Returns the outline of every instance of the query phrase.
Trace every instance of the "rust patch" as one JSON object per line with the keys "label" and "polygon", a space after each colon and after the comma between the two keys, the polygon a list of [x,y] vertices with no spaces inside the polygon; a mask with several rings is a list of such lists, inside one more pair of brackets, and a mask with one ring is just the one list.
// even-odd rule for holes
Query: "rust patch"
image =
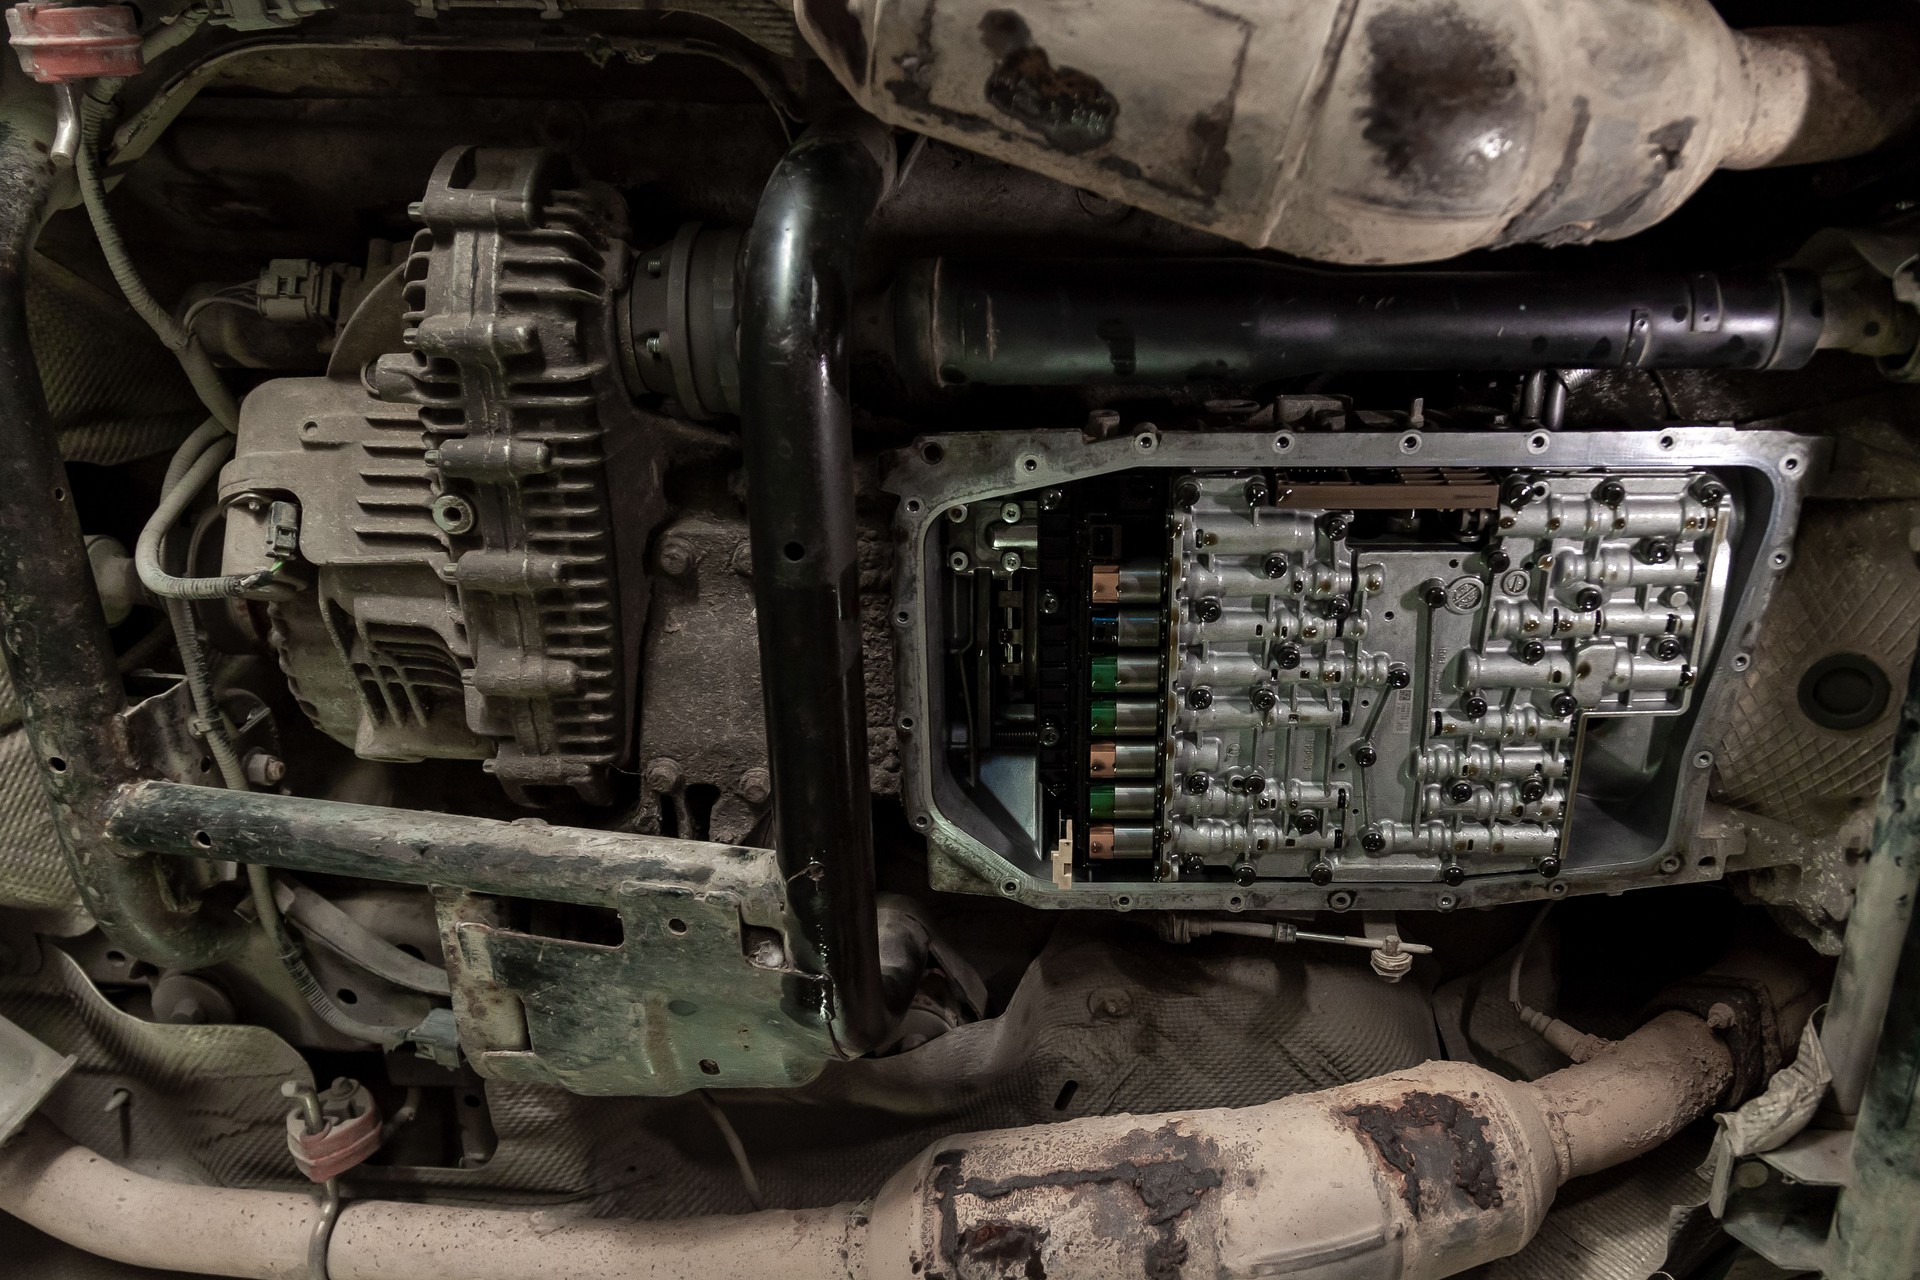
{"label": "rust patch", "polygon": [[1207,1192],[1223,1185],[1218,1153],[1210,1142],[1179,1132],[1172,1123],[1153,1131],[1135,1130],[1113,1144],[1114,1162],[1103,1167],[1064,1169],[998,1179],[963,1177],[964,1150],[941,1151],[934,1156],[932,1187],[938,1199],[941,1222],[940,1256],[951,1268],[976,1259],[967,1246],[983,1228],[994,1228],[987,1240],[1000,1239],[997,1229],[1009,1225],[1001,1220],[983,1220],[961,1231],[956,1200],[963,1196],[991,1202],[1028,1189],[1130,1186],[1145,1213],[1137,1220],[1116,1215],[1110,1229],[1119,1234],[1143,1226],[1149,1234],[1140,1242],[1145,1280],[1179,1280],[1188,1257],[1188,1246],[1179,1234],[1179,1222],[1200,1203]]}
{"label": "rust patch", "polygon": [[1396,1108],[1374,1103],[1352,1106],[1343,1113],[1374,1149],[1379,1158],[1399,1184],[1402,1197],[1417,1220],[1427,1210],[1442,1208],[1455,1191],[1482,1211],[1502,1204],[1497,1153],[1485,1134],[1488,1121],[1465,1102],[1450,1095],[1416,1091],[1407,1094]]}
{"label": "rust patch", "polygon": [[1366,123],[1362,137],[1376,148],[1387,175],[1415,195],[1466,198],[1487,187],[1496,170],[1520,159],[1517,142],[1526,114],[1517,64],[1502,38],[1449,3],[1388,9],[1371,18],[1365,31],[1370,55],[1367,105],[1357,113]]}
{"label": "rust patch", "polygon": [[998,60],[983,89],[987,100],[997,109],[1036,130],[1053,148],[1068,154],[1084,153],[1109,141],[1120,106],[1097,78],[1069,66],[1054,66],[1046,51],[1034,43],[1027,22],[1011,9],[988,10],[978,25],[983,45]]}
{"label": "rust patch", "polygon": [[1015,1280],[1046,1280],[1046,1273],[1040,1254],[1040,1248],[1049,1235],[1048,1228],[1000,1220],[988,1220],[977,1223],[960,1234],[958,1242],[961,1259],[988,1267],[993,1273]]}

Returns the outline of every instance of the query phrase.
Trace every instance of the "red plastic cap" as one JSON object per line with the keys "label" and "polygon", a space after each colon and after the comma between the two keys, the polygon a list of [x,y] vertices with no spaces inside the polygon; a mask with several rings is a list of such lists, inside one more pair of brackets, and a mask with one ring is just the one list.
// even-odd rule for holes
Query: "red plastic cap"
{"label": "red plastic cap", "polygon": [[142,69],[141,38],[136,30],[133,10],[121,5],[63,7],[49,4],[21,3],[7,10],[7,22],[12,44],[25,71],[37,81],[47,83],[135,75]]}

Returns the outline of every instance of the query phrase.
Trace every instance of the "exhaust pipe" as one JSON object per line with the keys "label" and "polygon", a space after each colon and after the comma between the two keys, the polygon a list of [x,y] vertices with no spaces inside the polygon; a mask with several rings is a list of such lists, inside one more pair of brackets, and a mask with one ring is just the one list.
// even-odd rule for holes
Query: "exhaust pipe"
{"label": "exhaust pipe", "polygon": [[1920,46],[1915,24],[1731,31],[1707,0],[1581,0],[1572,4],[1524,0],[1221,0],[1189,5],[1155,0],[1102,0],[1098,5],[984,0],[796,0],[800,29],[857,102],[882,119],[1249,245],[1340,264],[1415,263],[1516,243],[1566,244],[1628,237],[1666,218],[1717,169],[1808,163],[1862,154],[1905,132],[1920,119],[1920,86],[1910,73]]}
{"label": "exhaust pipe", "polygon": [[[1536,1233],[1561,1183],[1640,1156],[1716,1105],[1734,1078],[1734,1057],[1703,1018],[1671,1010],[1597,1057],[1527,1084],[1450,1061],[1249,1108],[1101,1118],[943,1139],[894,1176],[873,1201],[823,1209],[661,1222],[594,1220],[551,1223],[518,1212],[355,1201],[339,1213],[324,1255],[330,1280],[510,1280],[542,1273],[601,1280],[645,1274],[655,1280],[747,1280],[775,1267],[789,1280],[912,1280],[931,1275],[1043,1275],[1055,1280],[1104,1280],[1115,1275],[1249,1277],[1340,1275],[1345,1280],[1434,1280],[1518,1251]],[[319,1206],[303,1195],[170,1184],[121,1169],[37,1121],[0,1152],[0,1209],[78,1247],[131,1264],[265,1280],[301,1278]]]}

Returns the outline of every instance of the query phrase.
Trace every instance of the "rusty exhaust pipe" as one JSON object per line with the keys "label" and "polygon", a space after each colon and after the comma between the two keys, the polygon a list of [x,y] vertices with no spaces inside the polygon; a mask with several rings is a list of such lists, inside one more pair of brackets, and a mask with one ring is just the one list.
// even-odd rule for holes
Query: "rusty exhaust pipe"
{"label": "rusty exhaust pipe", "polygon": [[[1115,1275],[1249,1277],[1340,1275],[1348,1280],[1434,1280],[1518,1251],[1535,1234],[1562,1182],[1640,1156],[1716,1105],[1734,1077],[1733,1054],[1701,1017],[1665,1012],[1598,1057],[1528,1084],[1448,1061],[1250,1108],[1107,1117],[943,1139],[897,1173],[873,1201],[812,1210],[661,1222],[593,1220],[537,1223],[523,1212],[356,1201],[339,1214],[326,1262],[332,1280],[507,1280],[548,1273],[586,1280],[645,1275],[658,1280],[723,1280],[779,1270],[788,1280],[913,1280],[931,1275],[1044,1275],[1053,1280],[1104,1280]],[[305,1276],[305,1242],[318,1206],[303,1196],[168,1184],[117,1167],[38,1122],[0,1151],[0,1209],[81,1248],[134,1264],[276,1280]]]}

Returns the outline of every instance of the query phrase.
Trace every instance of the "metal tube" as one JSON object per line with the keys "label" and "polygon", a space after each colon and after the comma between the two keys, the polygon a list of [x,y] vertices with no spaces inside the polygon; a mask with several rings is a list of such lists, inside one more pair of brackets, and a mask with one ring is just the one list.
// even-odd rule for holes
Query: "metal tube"
{"label": "metal tube", "polygon": [[[920,1275],[1044,1274],[1054,1280],[1099,1280],[1118,1275],[1340,1275],[1351,1280],[1434,1280],[1518,1251],[1536,1232],[1560,1183],[1641,1155],[1711,1108],[1732,1078],[1731,1055],[1701,1018],[1670,1011],[1597,1059],[1526,1084],[1463,1062],[1430,1062],[1403,1072],[1254,1106],[1151,1116],[1116,1115],[940,1139],[896,1174],[870,1203],[662,1222],[591,1219],[546,1224],[512,1211],[360,1200],[341,1210],[325,1262],[334,1280],[508,1280],[541,1273],[595,1280],[644,1275],[660,1280],[744,1280],[775,1267],[790,1280],[907,1280]],[[38,1122],[0,1151],[0,1209],[58,1238],[128,1263],[270,1280],[301,1280],[317,1204],[305,1196],[168,1183],[121,1169]]]}
{"label": "metal tube", "polygon": [[855,1056],[880,1043],[889,1028],[878,955],[847,361],[854,265],[865,224],[888,184],[893,144],[886,130],[865,116],[809,129],[777,166],[763,193],[746,245],[740,339],[741,410],[763,687],[780,856],[796,920],[795,961],[833,981],[812,998],[827,1003],[839,1048]]}
{"label": "metal tube", "polygon": [[0,610],[6,659],[65,852],[84,905],[118,947],[162,967],[198,968],[232,955],[244,940],[243,923],[230,911],[207,900],[157,857],[119,846],[102,832],[102,809],[116,788],[138,776],[124,723],[125,698],[27,331],[25,271],[52,172],[27,132],[14,128],[0,137],[0,495]]}
{"label": "metal tube", "polygon": [[1920,738],[1913,729],[1920,721],[1920,660],[1911,673],[1893,758],[1877,807],[1871,854],[1860,874],[1820,1035],[1832,1074],[1831,1108],[1845,1117],[1859,1113],[1902,955],[1902,940],[1910,938],[1920,880]]}
{"label": "metal tube", "polygon": [[895,359],[905,380],[926,385],[998,385],[1250,383],[1323,371],[1628,367],[1799,368],[1814,355],[1822,327],[1818,280],[1803,272],[1635,275],[1414,272],[1335,273],[1233,259],[1003,262],[937,259],[903,267],[893,287]]}

